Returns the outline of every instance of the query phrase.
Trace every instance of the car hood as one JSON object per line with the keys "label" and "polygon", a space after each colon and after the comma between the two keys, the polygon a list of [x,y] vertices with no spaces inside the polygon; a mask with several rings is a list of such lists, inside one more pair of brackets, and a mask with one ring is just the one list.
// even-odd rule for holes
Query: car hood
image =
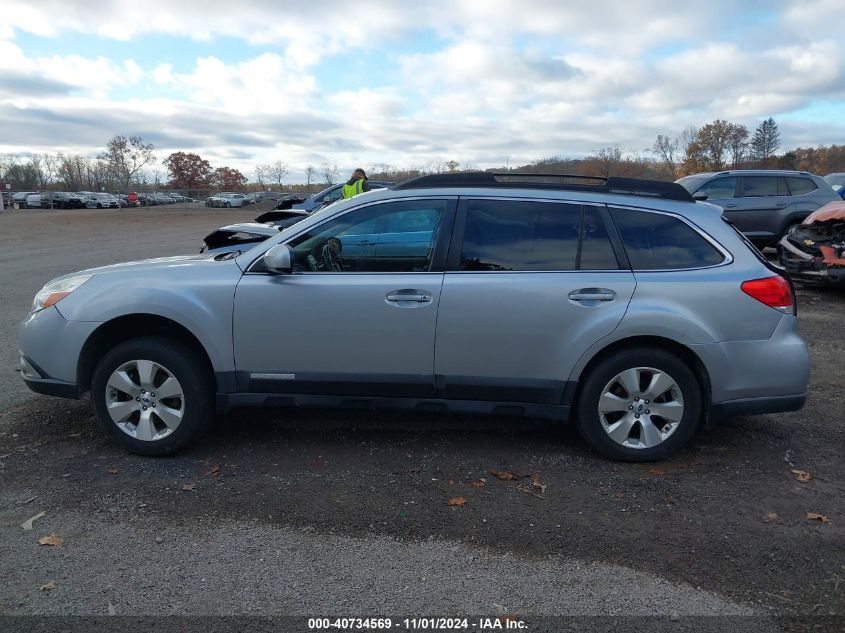
{"label": "car hood", "polygon": [[61,277],[71,277],[86,274],[97,275],[122,272],[129,270],[140,272],[155,269],[170,268],[214,264],[214,255],[199,254],[193,255],[173,256],[119,263],[78,271]]}
{"label": "car hood", "polygon": [[834,220],[845,221],[845,202],[831,202],[812,213],[806,218],[802,224],[809,225],[819,222],[824,222]]}

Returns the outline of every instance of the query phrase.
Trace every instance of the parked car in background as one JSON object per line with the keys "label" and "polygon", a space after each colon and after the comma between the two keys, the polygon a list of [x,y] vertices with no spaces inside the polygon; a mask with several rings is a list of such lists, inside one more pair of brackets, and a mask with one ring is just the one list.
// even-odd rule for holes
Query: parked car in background
{"label": "parked car in background", "polygon": [[204,237],[200,252],[217,254],[226,253],[242,252],[251,248],[257,243],[275,235],[280,231],[308,217],[310,212],[298,209],[287,209],[285,210],[275,210],[263,213],[256,217],[254,222],[228,225],[215,230]]}
{"label": "parked car in background", "polygon": [[812,212],[831,201],[837,200],[838,196],[824,179],[807,172],[775,170],[729,170],[716,173],[712,172],[694,174],[675,181],[685,187],[695,199],[708,201],[723,208],[726,217],[758,247],[775,246],[792,226],[799,224]]}
{"label": "parked car in background", "polygon": [[25,198],[25,202],[23,208],[39,209],[42,205],[41,206],[42,199],[40,193],[29,193]]}
{"label": "parked car in background", "polygon": [[684,188],[673,183],[611,178],[592,184],[549,183],[549,176],[482,173],[429,176],[405,182],[393,189],[371,191],[323,209],[237,256],[208,254],[150,260],[71,273],[47,283],[37,294],[19,337],[21,377],[35,392],[75,398],[90,390],[95,414],[106,433],[129,450],[149,456],[177,452],[209,428],[216,410],[239,406],[327,406],[522,415],[574,421],[589,446],[610,459],[650,461],[666,458],[685,445],[708,418],[799,410],[806,402],[810,368],[808,348],[798,334],[793,286],[710,204],[695,202]]}
{"label": "parked car in background", "polygon": [[[342,199],[342,188],[344,183],[330,186],[301,202],[292,204],[291,208],[305,210],[311,212],[338,200]],[[376,189],[386,188],[396,184],[392,182],[368,180],[369,188]]]}
{"label": "parked car in background", "polygon": [[836,192],[841,198],[845,199],[845,172],[839,172],[825,175],[824,180],[829,183]]}
{"label": "parked car in background", "polygon": [[786,236],[777,244],[780,263],[794,279],[811,284],[828,284],[845,285],[845,201],[830,203],[809,215],[800,225],[791,228]]}
{"label": "parked car in background", "polygon": [[28,207],[26,207],[26,197],[37,192],[25,191],[20,191],[12,194],[12,203],[18,205],[18,208],[24,209]]}
{"label": "parked car in background", "polygon": [[83,208],[86,206],[84,201],[80,195],[72,192],[58,191],[41,192],[41,207],[46,208],[75,209]]}
{"label": "parked car in background", "polygon": [[111,194],[105,193],[90,193],[85,196],[84,200],[86,208],[96,208],[100,209],[113,208],[119,208],[120,206],[119,200]]}
{"label": "parked car in background", "polygon": [[242,207],[245,199],[245,194],[239,193],[224,193],[218,195],[219,202],[218,206],[226,208],[238,207]]}

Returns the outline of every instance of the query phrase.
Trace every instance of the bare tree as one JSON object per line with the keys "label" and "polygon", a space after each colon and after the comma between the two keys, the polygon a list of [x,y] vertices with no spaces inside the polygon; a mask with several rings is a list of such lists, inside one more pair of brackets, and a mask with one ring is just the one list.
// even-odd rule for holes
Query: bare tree
{"label": "bare tree", "polygon": [[262,164],[257,164],[254,169],[256,177],[256,181],[263,190],[264,187],[264,180],[266,176],[265,171],[265,166]]}
{"label": "bare tree", "polygon": [[115,135],[108,142],[105,151],[98,154],[97,158],[104,162],[109,172],[112,173],[123,189],[128,189],[130,181],[136,173],[155,160],[153,152],[155,148],[153,144],[144,142],[142,138],[138,136],[127,137],[120,135]]}
{"label": "bare tree", "polygon": [[306,182],[306,189],[310,191],[311,181],[314,176],[316,172],[316,168],[310,164],[305,168]]}
{"label": "bare tree", "polygon": [[264,174],[269,180],[277,184],[279,188],[282,188],[283,179],[288,175],[288,167],[286,163],[280,160],[277,160],[262,166]]}
{"label": "bare tree", "polygon": [[339,170],[337,165],[331,165],[328,161],[324,161],[321,166],[321,172],[327,185],[333,185],[337,180],[339,176]]}
{"label": "bare tree", "polygon": [[678,166],[679,151],[680,139],[658,134],[651,151],[658,156],[659,161],[665,170],[672,179],[676,178]]}

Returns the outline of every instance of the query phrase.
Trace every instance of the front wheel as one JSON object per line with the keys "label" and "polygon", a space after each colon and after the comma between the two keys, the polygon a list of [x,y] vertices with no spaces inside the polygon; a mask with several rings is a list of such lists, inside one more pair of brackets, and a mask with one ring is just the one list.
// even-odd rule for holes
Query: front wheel
{"label": "front wheel", "polygon": [[227,208],[231,208],[231,203],[227,202],[226,202],[224,206]]}
{"label": "front wheel", "polygon": [[97,366],[92,377],[91,398],[96,416],[106,431],[132,452],[144,455],[158,456],[174,453],[206,431],[213,420],[213,381],[207,364],[201,356],[192,349],[176,341],[161,337],[144,337],[122,343],[106,354]]}
{"label": "front wheel", "polygon": [[613,355],[598,363],[587,376],[578,400],[577,410],[578,428],[585,440],[594,450],[613,460],[636,462],[647,462],[666,458],[685,444],[693,435],[700,421],[702,410],[701,389],[693,372],[681,359],[669,352],[658,349],[632,348]]}

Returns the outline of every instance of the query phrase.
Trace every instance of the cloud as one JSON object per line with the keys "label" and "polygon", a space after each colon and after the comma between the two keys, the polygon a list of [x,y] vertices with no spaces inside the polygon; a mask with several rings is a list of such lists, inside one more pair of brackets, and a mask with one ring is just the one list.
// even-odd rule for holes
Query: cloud
{"label": "cloud", "polygon": [[[845,53],[834,25],[841,1],[770,2],[714,0],[679,7],[671,0],[560,2],[553,0],[464,0],[397,3],[361,0],[353,7],[338,0],[245,1],[236,6],[216,0],[116,0],[95,4],[89,0],[6,0],[0,42],[0,109],[7,129],[2,147],[54,151],[61,147],[94,154],[113,133],[141,134],[162,151],[195,151],[213,161],[229,161],[248,172],[252,164],[282,157],[295,169],[327,159],[342,167],[386,162],[406,167],[449,158],[479,166],[513,164],[552,155],[582,155],[611,144],[638,151],[650,146],[655,136],[724,117],[753,127],[763,117],[783,118],[782,138],[820,144],[843,138],[842,123],[813,121],[813,103],[824,101],[845,106]],[[136,41],[149,33],[176,46],[149,54],[124,53],[118,58],[103,53],[114,40]],[[66,54],[31,54],[32,36],[14,38],[16,31],[51,37],[80,34]],[[97,54],[86,54],[86,43],[96,42]]]}

